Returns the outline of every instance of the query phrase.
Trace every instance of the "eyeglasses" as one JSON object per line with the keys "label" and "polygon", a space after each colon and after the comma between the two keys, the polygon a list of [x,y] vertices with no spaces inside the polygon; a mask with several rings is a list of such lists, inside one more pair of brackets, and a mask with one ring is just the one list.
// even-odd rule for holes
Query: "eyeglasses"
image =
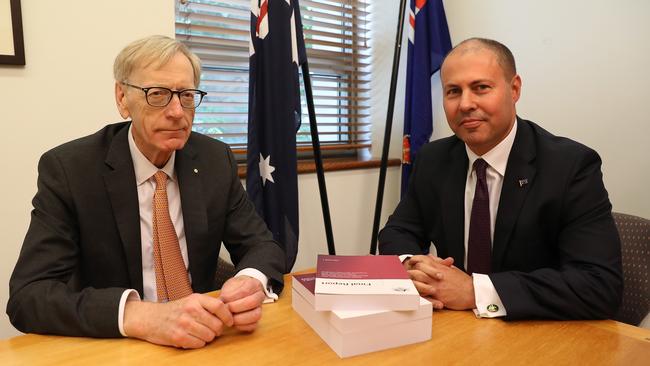
{"label": "eyeglasses", "polygon": [[157,107],[164,107],[169,104],[174,94],[178,95],[179,100],[182,107],[188,109],[194,109],[198,107],[202,101],[203,97],[208,93],[197,89],[183,89],[175,91],[164,87],[142,87],[123,82],[124,85],[141,90],[145,93],[145,99],[150,106]]}

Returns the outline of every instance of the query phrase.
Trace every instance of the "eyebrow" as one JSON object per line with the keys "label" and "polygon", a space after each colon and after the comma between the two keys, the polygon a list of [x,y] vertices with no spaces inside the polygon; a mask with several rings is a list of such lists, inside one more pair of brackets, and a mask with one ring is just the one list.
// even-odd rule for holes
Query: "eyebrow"
{"label": "eyebrow", "polygon": [[[476,79],[478,80],[474,80],[469,83],[471,85],[479,84],[484,83],[491,84],[495,83],[490,79]],[[459,84],[450,82],[443,85],[443,87],[447,87],[458,86]]]}
{"label": "eyebrow", "polygon": [[490,84],[494,82],[490,79],[477,79],[479,80],[475,80],[470,83],[471,85],[483,83],[487,83]]}

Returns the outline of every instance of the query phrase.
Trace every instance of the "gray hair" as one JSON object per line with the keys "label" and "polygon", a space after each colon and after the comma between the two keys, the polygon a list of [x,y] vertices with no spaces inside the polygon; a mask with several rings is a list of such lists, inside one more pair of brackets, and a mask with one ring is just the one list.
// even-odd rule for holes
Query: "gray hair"
{"label": "gray hair", "polygon": [[194,86],[198,87],[200,81],[201,69],[201,61],[188,47],[179,41],[169,37],[158,35],[153,35],[135,41],[126,46],[117,56],[115,60],[113,69],[114,77],[117,82],[124,82],[130,77],[133,70],[139,67],[145,67],[152,65],[156,67],[164,65],[174,56],[178,53],[185,55],[189,60],[192,66],[194,77]]}

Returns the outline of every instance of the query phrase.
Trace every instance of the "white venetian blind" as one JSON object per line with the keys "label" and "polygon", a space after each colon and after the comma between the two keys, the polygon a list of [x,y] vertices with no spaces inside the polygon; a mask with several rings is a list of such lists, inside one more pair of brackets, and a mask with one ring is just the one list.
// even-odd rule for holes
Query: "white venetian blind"
{"label": "white venetian blind", "polygon": [[[324,155],[354,155],[358,149],[368,149],[371,144],[368,97],[369,72],[368,68],[370,59],[367,3],[362,0],[301,0],[300,5],[318,125],[319,136]],[[244,158],[247,140],[249,56],[250,0],[176,0],[176,38],[182,41],[201,58],[203,65],[200,88],[208,93],[195,115],[194,130],[229,143],[239,158]],[[301,81],[302,109],[302,125],[297,136],[297,144],[300,156],[310,155],[311,141],[306,99]]]}

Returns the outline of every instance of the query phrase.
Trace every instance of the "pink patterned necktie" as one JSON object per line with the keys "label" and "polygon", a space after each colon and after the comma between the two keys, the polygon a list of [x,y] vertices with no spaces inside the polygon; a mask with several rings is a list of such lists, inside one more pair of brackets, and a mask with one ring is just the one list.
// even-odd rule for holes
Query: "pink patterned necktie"
{"label": "pink patterned necktie", "polygon": [[158,302],[164,302],[179,299],[192,293],[188,275],[181,253],[178,238],[169,214],[168,201],[166,188],[167,176],[163,171],[158,171],[154,176],[156,183],[156,187],[154,195],[153,231],[154,264],[155,270]]}
{"label": "pink patterned necktie", "polygon": [[477,178],[474,198],[471,213],[468,243],[467,268],[467,274],[476,273],[487,274],[491,273],[491,238],[489,201],[489,197],[486,176],[486,169],[488,165],[486,161],[482,159],[477,159],[473,165]]}

